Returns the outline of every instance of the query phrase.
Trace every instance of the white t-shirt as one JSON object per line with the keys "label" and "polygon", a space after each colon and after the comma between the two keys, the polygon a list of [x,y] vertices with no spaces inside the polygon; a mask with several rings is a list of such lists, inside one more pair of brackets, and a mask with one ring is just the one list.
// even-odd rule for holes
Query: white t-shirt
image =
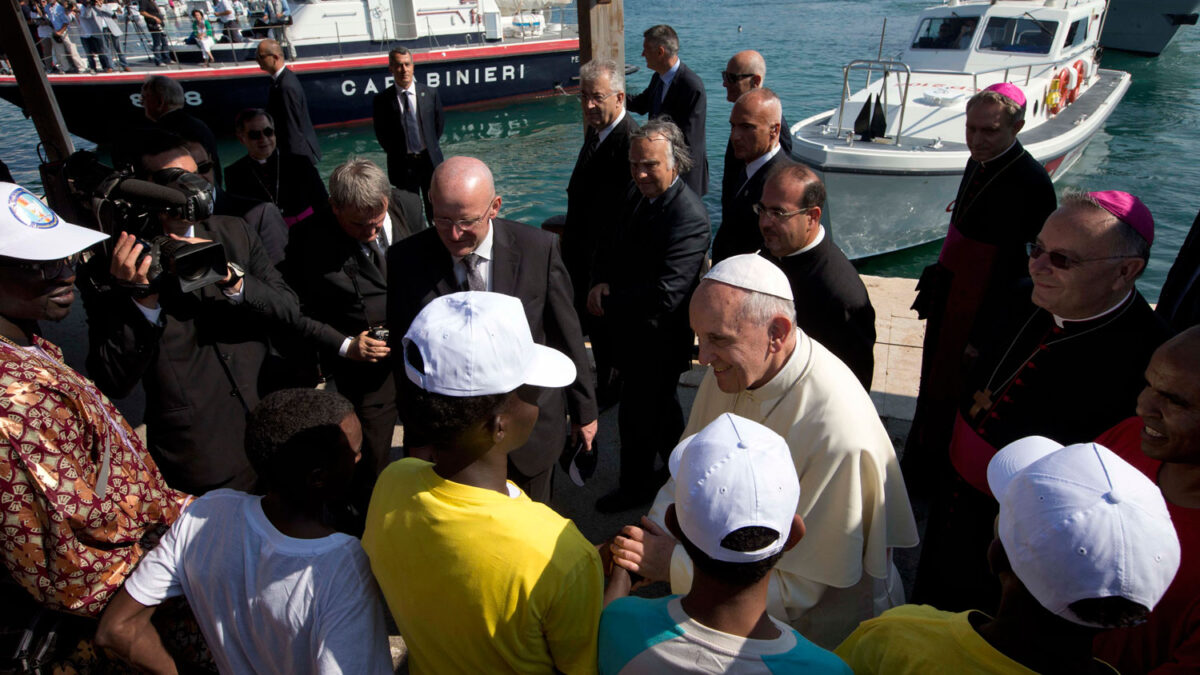
{"label": "white t-shirt", "polygon": [[187,598],[222,674],[264,673],[368,673],[389,674],[393,672],[379,592],[359,540],[341,533],[317,539],[297,539],[281,534],[264,515],[260,497],[221,488],[196,500],[140,564],[124,587],[141,604],[151,606],[181,594]]}

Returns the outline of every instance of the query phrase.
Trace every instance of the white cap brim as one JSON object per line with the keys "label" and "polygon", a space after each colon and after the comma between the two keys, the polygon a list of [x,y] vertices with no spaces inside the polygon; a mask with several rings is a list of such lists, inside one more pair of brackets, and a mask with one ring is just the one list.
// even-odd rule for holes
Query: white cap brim
{"label": "white cap brim", "polygon": [[1065,447],[1051,439],[1040,436],[1030,436],[1013,442],[1005,446],[990,460],[987,470],[987,480],[992,493],[997,500],[1001,502],[1013,477],[1038,460]]}
{"label": "white cap brim", "polygon": [[525,384],[541,387],[554,388],[566,387],[576,381],[577,373],[574,362],[560,351],[540,344],[534,344],[533,357],[527,366],[525,376]]}
{"label": "white cap brim", "polygon": [[[56,260],[68,257],[108,238],[107,234],[92,229],[74,225],[63,220],[29,191],[14,184],[0,182],[0,216],[3,220],[3,225],[0,229],[0,256],[23,260],[38,261]],[[34,215],[20,205],[28,206],[40,211]],[[30,203],[29,199],[37,200],[37,204]]]}

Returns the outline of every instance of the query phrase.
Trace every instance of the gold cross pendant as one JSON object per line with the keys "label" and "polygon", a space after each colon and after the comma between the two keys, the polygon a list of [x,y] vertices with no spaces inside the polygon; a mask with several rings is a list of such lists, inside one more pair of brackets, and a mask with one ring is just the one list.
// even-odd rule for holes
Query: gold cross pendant
{"label": "gold cross pendant", "polygon": [[992,391],[985,389],[975,393],[973,397],[975,404],[969,411],[970,417],[974,418],[981,412],[990,409],[993,404],[991,398]]}

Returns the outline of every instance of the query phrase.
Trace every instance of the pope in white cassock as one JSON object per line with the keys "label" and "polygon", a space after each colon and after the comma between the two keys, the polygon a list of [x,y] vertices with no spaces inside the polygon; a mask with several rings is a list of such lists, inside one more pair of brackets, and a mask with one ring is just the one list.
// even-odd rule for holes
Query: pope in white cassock
{"label": "pope in white cassock", "polygon": [[[814,643],[832,650],[862,622],[904,602],[903,586],[892,560],[892,549],[916,546],[919,538],[894,448],[869,396],[846,365],[795,326],[795,308],[788,279],[778,267],[756,254],[728,257],[710,271],[696,291],[690,305],[690,322],[699,339],[701,363],[711,366],[700,387],[683,438],[696,433],[726,411],[763,424],[787,440],[802,490],[797,511],[806,524],[807,534],[794,549],[785,553],[772,574],[768,591],[768,613],[787,622]],[[628,526],[613,544],[615,562],[653,581],[670,581],[673,593],[687,593],[692,581],[692,564],[685,551],[663,528],[665,510],[674,500],[674,479],[662,487],[642,527]]]}

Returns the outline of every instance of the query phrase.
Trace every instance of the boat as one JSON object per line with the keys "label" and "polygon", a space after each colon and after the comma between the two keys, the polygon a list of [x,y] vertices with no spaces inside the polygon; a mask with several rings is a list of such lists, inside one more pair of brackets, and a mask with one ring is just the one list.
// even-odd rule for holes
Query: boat
{"label": "boat", "polygon": [[[393,83],[387,67],[388,50],[404,46],[412,51],[417,77],[436,89],[446,108],[498,103],[518,99],[559,94],[578,87],[579,41],[577,26],[548,20],[564,0],[526,1],[506,15],[495,0],[291,0],[293,21],[287,32],[298,57],[287,62],[304,87],[313,124],[318,128],[352,124],[372,119],[372,97]],[[185,92],[186,110],[209,125],[216,133],[229,133],[238,110],[265,105],[269,81],[253,60],[255,47],[266,32],[247,27],[244,42],[219,44],[212,49],[220,67],[202,67],[199,51],[177,32],[169,40],[177,62],[167,67],[153,68],[147,55],[136,56],[132,73],[54,74],[47,76],[69,131],[96,143],[113,141],[128,129],[144,125],[140,102],[140,86],[148,74],[161,74],[179,81]],[[21,98],[14,76],[0,76],[0,97],[21,107]],[[564,19],[575,11],[558,9]]]}
{"label": "boat", "polygon": [[1107,17],[1101,37],[1101,43],[1105,48],[1119,50],[1147,56],[1157,56],[1164,50],[1181,26],[1195,25],[1200,17],[1200,0],[1110,0]]}
{"label": "boat", "polygon": [[[793,157],[814,169],[826,183],[827,203],[821,220],[839,247],[854,260],[917,246],[945,237],[950,213],[969,154],[965,141],[966,102],[974,93],[1001,81],[1017,85],[1027,97],[1026,123],[1018,138],[1055,180],[1071,168],[1129,88],[1131,76],[1124,72],[1099,68],[1099,35],[1105,8],[1105,0],[1005,0],[970,2],[951,1],[922,11],[907,48],[891,59],[855,59],[844,67],[839,105],[792,125]],[[851,94],[851,81],[865,83],[862,89]]]}

